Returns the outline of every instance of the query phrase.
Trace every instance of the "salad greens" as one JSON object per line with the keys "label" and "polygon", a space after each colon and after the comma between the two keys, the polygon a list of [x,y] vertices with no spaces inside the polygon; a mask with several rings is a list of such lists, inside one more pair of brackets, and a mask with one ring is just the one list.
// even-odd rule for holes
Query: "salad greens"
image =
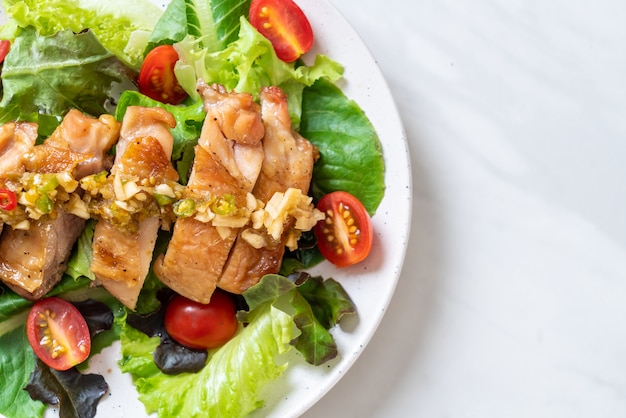
{"label": "salad greens", "polygon": [[[0,104],[0,123],[17,119],[37,122],[42,138],[51,133],[67,110],[73,107],[95,116],[109,111],[121,120],[128,105],[160,106],[172,113],[178,125],[172,130],[175,140],[173,158],[184,185],[193,159],[193,151],[206,114],[195,90],[198,78],[257,96],[261,85],[279,85],[288,95],[293,127],[319,148],[320,158],[314,169],[312,192],[315,198],[335,190],[345,190],[358,197],[373,215],[384,194],[384,168],[379,140],[365,113],[334,84],[344,73],[341,64],[319,54],[311,66],[300,62],[287,64],[277,59],[270,42],[258,33],[246,19],[250,0],[172,0],[164,12],[146,0],[130,2],[123,0],[76,0],[28,1],[1,0],[11,20],[0,28],[0,37],[13,42],[3,65],[1,77],[3,94]],[[152,357],[161,340],[134,329],[126,320],[129,312],[101,288],[92,289],[91,250],[94,222],[90,221],[76,245],[63,280],[51,293],[72,300],[97,299],[107,304],[115,317],[111,330],[99,333],[93,341],[92,355],[119,338],[122,344],[121,370],[131,375],[147,412],[158,412],[160,416],[243,416],[260,407],[260,390],[288,368],[284,355],[294,349],[309,363],[319,365],[338,355],[330,329],[345,315],[357,312],[355,306],[338,282],[293,271],[319,262],[319,254],[297,254],[298,260],[286,258],[280,274],[267,276],[242,295],[248,307],[239,313],[239,319],[246,324],[227,345],[209,352],[206,366],[196,373],[169,375],[159,371]],[[50,396],[73,404],[71,389],[57,388],[63,380],[38,365],[24,333],[24,321],[31,303],[0,284],[0,377],[2,392],[0,414],[10,417],[41,417],[46,405],[30,398],[24,388],[27,384],[35,392],[45,392],[32,397],[49,403]],[[137,92],[133,80],[145,52],[160,44],[173,44],[180,56],[175,73],[191,97],[181,106],[164,105]],[[151,272],[145,283],[138,306],[139,313],[151,312],[161,306],[156,294],[163,286]],[[99,398],[103,384],[97,379],[89,401],[72,409],[67,416],[93,416],[93,400]],[[155,256],[167,246],[167,234],[159,236]],[[72,371],[73,379],[84,381],[83,366]],[[57,387],[55,396],[47,392],[49,385]]]}
{"label": "salad greens", "polygon": [[0,30],[0,39],[14,40],[20,28],[34,27],[40,35],[52,35],[58,32],[68,30],[78,33],[86,29],[92,31],[103,46],[132,68],[139,69],[150,33],[163,11],[150,0],[104,0],[2,0],[2,6],[12,20]]}
{"label": "salad greens", "polygon": [[41,36],[30,26],[19,31],[19,36],[15,38],[3,64],[2,76],[3,96],[0,102],[0,122],[4,123],[15,119],[38,122],[40,135],[50,135],[69,108],[75,108],[92,115],[99,115],[107,112],[106,104],[113,99],[115,86],[123,84],[132,85],[133,72],[121,63],[118,58],[102,46],[91,31],[75,34],[68,29],[49,36]]}
{"label": "salad greens", "polygon": [[227,1],[217,2],[208,2],[204,0],[172,0],[168,5],[163,15],[154,28],[149,39],[146,50],[150,50],[159,45],[166,44],[172,44],[182,41],[188,36],[198,40],[198,47],[209,52],[214,52],[222,50],[231,42],[237,39],[239,27],[239,17],[247,15],[250,5],[250,0]]}
{"label": "salad greens", "polygon": [[155,28],[148,42],[148,49],[164,44],[174,44],[181,60],[176,65],[175,73],[180,84],[194,100],[200,99],[195,87],[199,78],[224,85],[228,90],[251,93],[256,98],[262,86],[275,85],[281,87],[288,96],[290,113],[294,127],[299,126],[303,89],[321,78],[327,78],[333,82],[338,80],[343,72],[342,65],[322,55],[318,55],[313,66],[287,64],[278,58],[269,40],[262,36],[246,19],[250,1],[246,0],[211,2],[204,0],[173,0],[168,6]]}
{"label": "salad greens", "polygon": [[385,186],[382,176],[384,169],[381,146],[376,132],[365,114],[355,102],[348,100],[337,86],[324,79],[320,79],[312,88],[305,89],[302,110],[303,115],[300,133],[318,147],[320,154],[320,159],[314,167],[312,186],[312,194],[318,198],[333,191],[342,190],[351,193],[361,201],[372,216],[383,198]]}
{"label": "salad greens", "polygon": [[108,385],[103,377],[97,374],[82,374],[75,368],[62,372],[49,368],[41,361],[37,359],[35,368],[29,379],[28,383],[24,389],[32,399],[48,404],[59,406],[59,416],[63,418],[68,417],[95,416],[98,403],[108,390]]}
{"label": "salad greens", "polygon": [[243,295],[250,310],[239,312],[239,319],[246,324],[235,337],[219,349],[209,351],[209,361],[199,373],[184,373],[173,376],[162,373],[153,360],[152,353],[156,351],[161,341],[159,337],[151,337],[129,325],[127,321],[120,319],[119,323],[122,328],[122,359],[120,366],[122,371],[131,373],[136,384],[140,399],[146,406],[148,412],[157,412],[162,417],[235,417],[244,416],[261,406],[258,396],[264,385],[278,377],[288,365],[284,362],[277,365],[276,359],[295,348],[312,364],[319,365],[335,357],[338,348],[327,330],[336,325],[344,314],[356,313],[355,307],[343,289],[332,279],[327,280],[302,274],[294,281],[280,275],[266,275],[260,284],[249,289]]}
{"label": "salad greens", "polygon": [[28,382],[30,374],[35,364],[35,356],[28,342],[24,325],[20,326],[0,335],[0,342],[2,349],[0,349],[0,374],[2,378],[2,391],[3,395],[0,399],[0,413],[8,417],[34,417],[41,416],[46,407],[43,403],[32,401],[24,388]]}
{"label": "salad greens", "polygon": [[340,78],[343,72],[342,66],[325,56],[319,54],[312,66],[296,66],[281,61],[276,55],[270,42],[254,29],[244,17],[240,18],[239,38],[222,50],[212,53],[197,47],[198,40],[189,37],[175,45],[181,59],[176,65],[175,73],[182,87],[194,98],[199,98],[196,88],[197,79],[211,80],[223,85],[228,89],[249,93],[257,97],[262,86],[275,85],[281,87],[288,96],[289,109],[294,127],[299,126],[302,104],[302,93],[305,87],[310,86],[317,80],[324,77],[334,82]]}
{"label": "salad greens", "polygon": [[159,338],[150,338],[138,331],[126,325],[122,334],[122,353],[123,359],[120,365],[122,371],[131,373],[135,380],[140,399],[146,406],[147,412],[158,412],[160,417],[238,417],[246,415],[260,406],[258,396],[263,385],[277,378],[287,365],[276,365],[275,356],[284,353],[290,348],[289,343],[295,332],[292,317],[268,303],[250,312],[250,324],[221,348],[213,352],[205,368],[196,374],[187,373],[171,376],[163,374],[157,367],[152,359],[152,353],[159,343]]}

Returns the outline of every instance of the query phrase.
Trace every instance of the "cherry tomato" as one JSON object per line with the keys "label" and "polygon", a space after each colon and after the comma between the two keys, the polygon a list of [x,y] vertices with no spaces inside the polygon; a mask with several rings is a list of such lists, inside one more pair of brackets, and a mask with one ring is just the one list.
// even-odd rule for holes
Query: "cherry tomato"
{"label": "cherry tomato", "polygon": [[16,193],[8,189],[4,188],[0,190],[0,209],[7,210],[5,211],[10,211],[14,210],[17,206],[17,198]]}
{"label": "cherry tomato", "polygon": [[187,96],[187,94],[180,85],[174,73],[174,67],[179,58],[178,54],[172,45],[162,45],[154,48],[147,54],[141,67],[138,79],[139,90],[143,94],[153,99],[164,103],[173,104],[180,104]]}
{"label": "cherry tomato", "polygon": [[210,349],[220,347],[232,338],[238,329],[238,322],[236,318],[236,306],[233,298],[226,292],[216,289],[208,304],[199,303],[179,295],[174,296],[166,307],[164,320],[165,328],[169,335],[180,344],[193,349]]}
{"label": "cherry tomato", "polygon": [[250,22],[257,30],[271,42],[278,57],[283,61],[292,62],[311,49],[314,41],[314,35],[309,21],[298,5],[291,0],[252,0],[249,15]]}
{"label": "cherry tomato", "polygon": [[1,64],[4,60],[10,49],[11,43],[9,40],[0,40],[0,62]]}
{"label": "cherry tomato", "polygon": [[89,330],[85,319],[74,305],[62,299],[54,297],[50,297],[36,302],[31,309],[27,318],[26,328],[28,340],[36,355],[48,366],[57,370],[66,370],[86,360],[91,350],[91,339]]}
{"label": "cherry tomato", "polygon": [[326,219],[319,221],[314,228],[314,233],[318,241],[318,247],[322,255],[329,261],[339,267],[351,266],[365,259],[371,250],[373,233],[371,221],[368,213],[361,202],[352,194],[342,191],[335,191],[322,197],[316,207],[326,215]]}

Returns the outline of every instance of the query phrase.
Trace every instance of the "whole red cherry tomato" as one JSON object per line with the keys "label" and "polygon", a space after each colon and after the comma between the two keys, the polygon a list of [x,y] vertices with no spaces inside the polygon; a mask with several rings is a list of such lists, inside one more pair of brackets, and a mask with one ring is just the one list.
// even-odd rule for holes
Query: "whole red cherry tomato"
{"label": "whole red cherry tomato", "polygon": [[164,320],[165,328],[169,335],[180,344],[193,349],[209,349],[216,348],[224,344],[232,338],[238,329],[238,321],[236,317],[236,307],[233,296],[217,288],[208,304],[199,303],[179,295],[174,296],[166,307]]}

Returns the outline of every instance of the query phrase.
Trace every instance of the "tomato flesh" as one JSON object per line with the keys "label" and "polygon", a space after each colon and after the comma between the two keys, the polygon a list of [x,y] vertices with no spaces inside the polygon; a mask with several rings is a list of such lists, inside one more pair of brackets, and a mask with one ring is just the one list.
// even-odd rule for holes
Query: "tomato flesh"
{"label": "tomato flesh", "polygon": [[251,24],[264,36],[271,42],[278,57],[283,61],[292,62],[311,49],[314,41],[314,35],[309,21],[298,5],[291,0],[252,0],[249,15]]}
{"label": "tomato flesh", "polygon": [[91,336],[85,319],[74,305],[60,298],[50,297],[36,302],[31,309],[27,318],[26,328],[28,340],[36,355],[48,366],[57,370],[66,370],[86,360],[90,353],[91,347]]}
{"label": "tomato flesh", "polygon": [[172,45],[162,45],[153,49],[146,55],[139,74],[138,81],[139,91],[143,94],[153,99],[164,103],[173,104],[179,104],[188,96],[177,80],[174,71],[175,65],[179,58],[178,54]]}
{"label": "tomato flesh", "polygon": [[0,62],[1,64],[4,60],[10,49],[11,43],[9,40],[0,40]]}
{"label": "tomato flesh", "polygon": [[165,329],[172,338],[180,344],[193,349],[210,349],[220,347],[232,338],[238,329],[238,321],[236,317],[236,307],[233,297],[224,291],[217,289],[213,294],[208,304],[199,303],[179,295],[174,296],[166,307],[164,321]]}
{"label": "tomato flesh", "polygon": [[317,204],[317,208],[326,214],[326,218],[318,222],[314,228],[314,233],[317,239],[320,252],[327,260],[339,267],[344,267],[352,265],[364,260],[369,255],[372,245],[373,232],[370,217],[363,205],[356,197],[349,193],[342,191],[336,191],[323,196]]}

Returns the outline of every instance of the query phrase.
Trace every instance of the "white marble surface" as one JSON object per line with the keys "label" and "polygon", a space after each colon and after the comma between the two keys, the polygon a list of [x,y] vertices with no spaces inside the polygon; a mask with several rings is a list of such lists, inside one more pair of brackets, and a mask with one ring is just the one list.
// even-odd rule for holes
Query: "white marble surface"
{"label": "white marble surface", "polygon": [[393,301],[372,341],[343,380],[303,417],[428,417],[497,418],[626,417],[626,9],[626,2],[615,0],[377,0],[331,0],[363,38],[380,65],[398,105],[408,135],[413,172],[413,222],[407,260]]}

